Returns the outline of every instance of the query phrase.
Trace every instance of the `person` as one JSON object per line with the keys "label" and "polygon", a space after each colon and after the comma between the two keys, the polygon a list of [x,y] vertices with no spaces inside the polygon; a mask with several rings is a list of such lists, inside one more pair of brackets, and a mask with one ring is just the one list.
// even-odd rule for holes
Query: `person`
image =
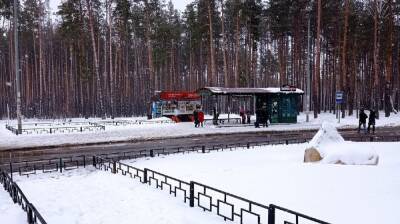
{"label": "person", "polygon": [[204,127],[204,112],[200,110],[198,113],[198,119],[201,126],[202,127]]}
{"label": "person", "polygon": [[260,127],[261,119],[261,115],[262,117],[261,113],[261,109],[259,108],[257,108],[256,111],[256,122],[254,123],[255,127],[255,128],[259,128]]}
{"label": "person", "polygon": [[246,113],[247,124],[250,124],[251,122],[251,114],[250,110],[247,110]]}
{"label": "person", "polygon": [[361,126],[363,126],[364,133],[366,130],[366,121],[368,117],[364,111],[365,110],[361,109],[359,115],[359,120],[358,133],[360,133]]}
{"label": "person", "polygon": [[195,126],[195,128],[199,127],[199,112],[197,108],[196,108],[193,113],[194,120]]}
{"label": "person", "polygon": [[370,109],[369,119],[368,124],[368,133],[370,133],[370,129],[372,125],[372,127],[373,135],[375,132],[375,126],[376,114],[374,110]]}
{"label": "person", "polygon": [[266,104],[264,104],[262,108],[263,123],[263,127],[268,127],[268,121],[269,117],[268,116],[268,112]]}
{"label": "person", "polygon": [[242,124],[245,124],[245,112],[243,108],[243,106],[240,110],[239,114],[241,118],[242,122]]}

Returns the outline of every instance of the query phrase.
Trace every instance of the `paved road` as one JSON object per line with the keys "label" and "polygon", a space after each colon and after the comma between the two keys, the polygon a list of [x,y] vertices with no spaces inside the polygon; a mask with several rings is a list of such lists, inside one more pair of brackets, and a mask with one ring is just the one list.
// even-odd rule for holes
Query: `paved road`
{"label": "paved road", "polygon": [[[215,145],[235,144],[240,143],[244,144],[248,142],[260,142],[295,139],[302,140],[310,140],[318,130],[286,131],[265,131],[261,128],[259,133],[236,133],[224,134],[202,135],[188,137],[160,139],[156,140],[147,140],[114,144],[91,145],[83,146],[54,147],[36,148],[16,150],[11,150],[0,153],[0,163],[9,162],[11,156],[13,161],[20,161],[36,159],[45,159],[57,157],[88,155],[121,152],[147,149],[168,148],[201,146],[204,145],[208,147]],[[339,131],[345,139],[356,141],[400,141],[400,127],[377,128],[377,135],[370,135],[358,134],[354,129],[343,129]]]}

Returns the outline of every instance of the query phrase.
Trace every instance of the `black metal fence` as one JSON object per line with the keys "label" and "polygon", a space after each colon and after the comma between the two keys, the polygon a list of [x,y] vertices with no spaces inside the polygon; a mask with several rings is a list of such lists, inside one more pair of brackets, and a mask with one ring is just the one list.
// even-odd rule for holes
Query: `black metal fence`
{"label": "black metal fence", "polygon": [[[41,127],[36,125],[36,126],[31,127],[22,129],[21,134],[46,134],[67,133],[74,133],[85,132],[98,131],[105,130],[105,126],[95,123],[89,122],[84,124],[80,122],[76,124],[74,123],[65,123],[68,125],[74,125],[72,126],[62,126],[56,127],[58,126]],[[6,125],[6,129],[17,135],[19,134],[17,129],[15,127],[8,125]]]}
{"label": "black metal fence", "polygon": [[271,204],[267,206],[207,185],[192,181],[188,182],[147,168],[141,169],[114,160],[102,158],[97,156],[93,156],[93,165],[98,169],[108,171],[114,174],[119,174],[130,177],[134,179],[139,179],[140,182],[161,190],[183,200],[184,203],[188,203],[190,207],[198,207],[204,210],[216,214],[221,217],[226,221],[238,221],[242,224],[257,223],[257,224],[266,223],[270,224],[281,223],[276,221],[278,220],[286,224],[294,223],[299,224],[303,223],[330,224],[318,219],[281,207]]}
{"label": "black metal fence", "polygon": [[0,169],[0,182],[3,186],[5,190],[9,193],[14,203],[18,203],[26,213],[27,215],[27,220],[28,224],[45,224],[47,223],[39,212],[31,202],[29,202],[29,201],[20,188],[12,179],[12,178],[9,174],[4,171]]}
{"label": "black metal fence", "polygon": [[[105,126],[126,126],[131,125],[154,124],[160,124],[175,123],[171,120],[110,120],[108,121],[84,122],[77,122],[73,121],[52,123],[50,122],[41,122],[33,123],[35,122],[24,123],[24,126],[29,128],[23,128],[21,134],[43,134],[66,133],[75,133],[93,131],[98,131],[105,130]],[[6,129],[17,135],[19,134],[17,129],[13,126],[6,124]]]}

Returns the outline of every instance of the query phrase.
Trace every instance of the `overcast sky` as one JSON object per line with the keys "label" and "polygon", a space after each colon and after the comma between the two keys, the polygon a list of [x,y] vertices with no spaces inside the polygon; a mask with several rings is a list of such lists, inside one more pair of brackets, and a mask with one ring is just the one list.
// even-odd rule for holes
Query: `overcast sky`
{"label": "overcast sky", "polygon": [[[172,0],[173,3],[176,9],[180,10],[182,13],[186,7],[186,5],[193,1],[191,0]],[[53,12],[56,12],[58,9],[58,5],[60,4],[61,0],[49,0],[50,4],[50,7]],[[166,0],[167,4],[169,0]]]}

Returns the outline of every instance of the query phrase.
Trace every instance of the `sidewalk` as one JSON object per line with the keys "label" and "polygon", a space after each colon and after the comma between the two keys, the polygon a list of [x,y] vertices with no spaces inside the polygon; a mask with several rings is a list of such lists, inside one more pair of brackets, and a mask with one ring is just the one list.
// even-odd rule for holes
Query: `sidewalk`
{"label": "sidewalk", "polygon": [[[204,128],[195,128],[192,123],[164,124],[148,124],[125,126],[106,126],[105,130],[101,131],[77,133],[55,134],[39,134],[21,135],[17,136],[13,134],[5,128],[6,121],[0,121],[0,150],[44,146],[56,146],[78,144],[101,143],[107,143],[144,140],[164,138],[187,137],[196,135],[217,134],[242,133],[266,131],[280,131],[313,130],[318,130],[323,121],[330,122],[339,128],[357,128],[358,122],[355,116],[343,118],[339,125],[334,114],[321,114],[318,119],[313,119],[310,114],[310,122],[306,122],[305,115],[301,114],[298,118],[298,124],[287,124],[271,125],[267,128],[254,128],[254,126],[234,127],[228,127],[218,128],[208,123]],[[396,126],[400,125],[400,114],[393,115],[389,118],[384,118],[381,113],[381,118],[377,122],[377,127],[388,126]]]}

